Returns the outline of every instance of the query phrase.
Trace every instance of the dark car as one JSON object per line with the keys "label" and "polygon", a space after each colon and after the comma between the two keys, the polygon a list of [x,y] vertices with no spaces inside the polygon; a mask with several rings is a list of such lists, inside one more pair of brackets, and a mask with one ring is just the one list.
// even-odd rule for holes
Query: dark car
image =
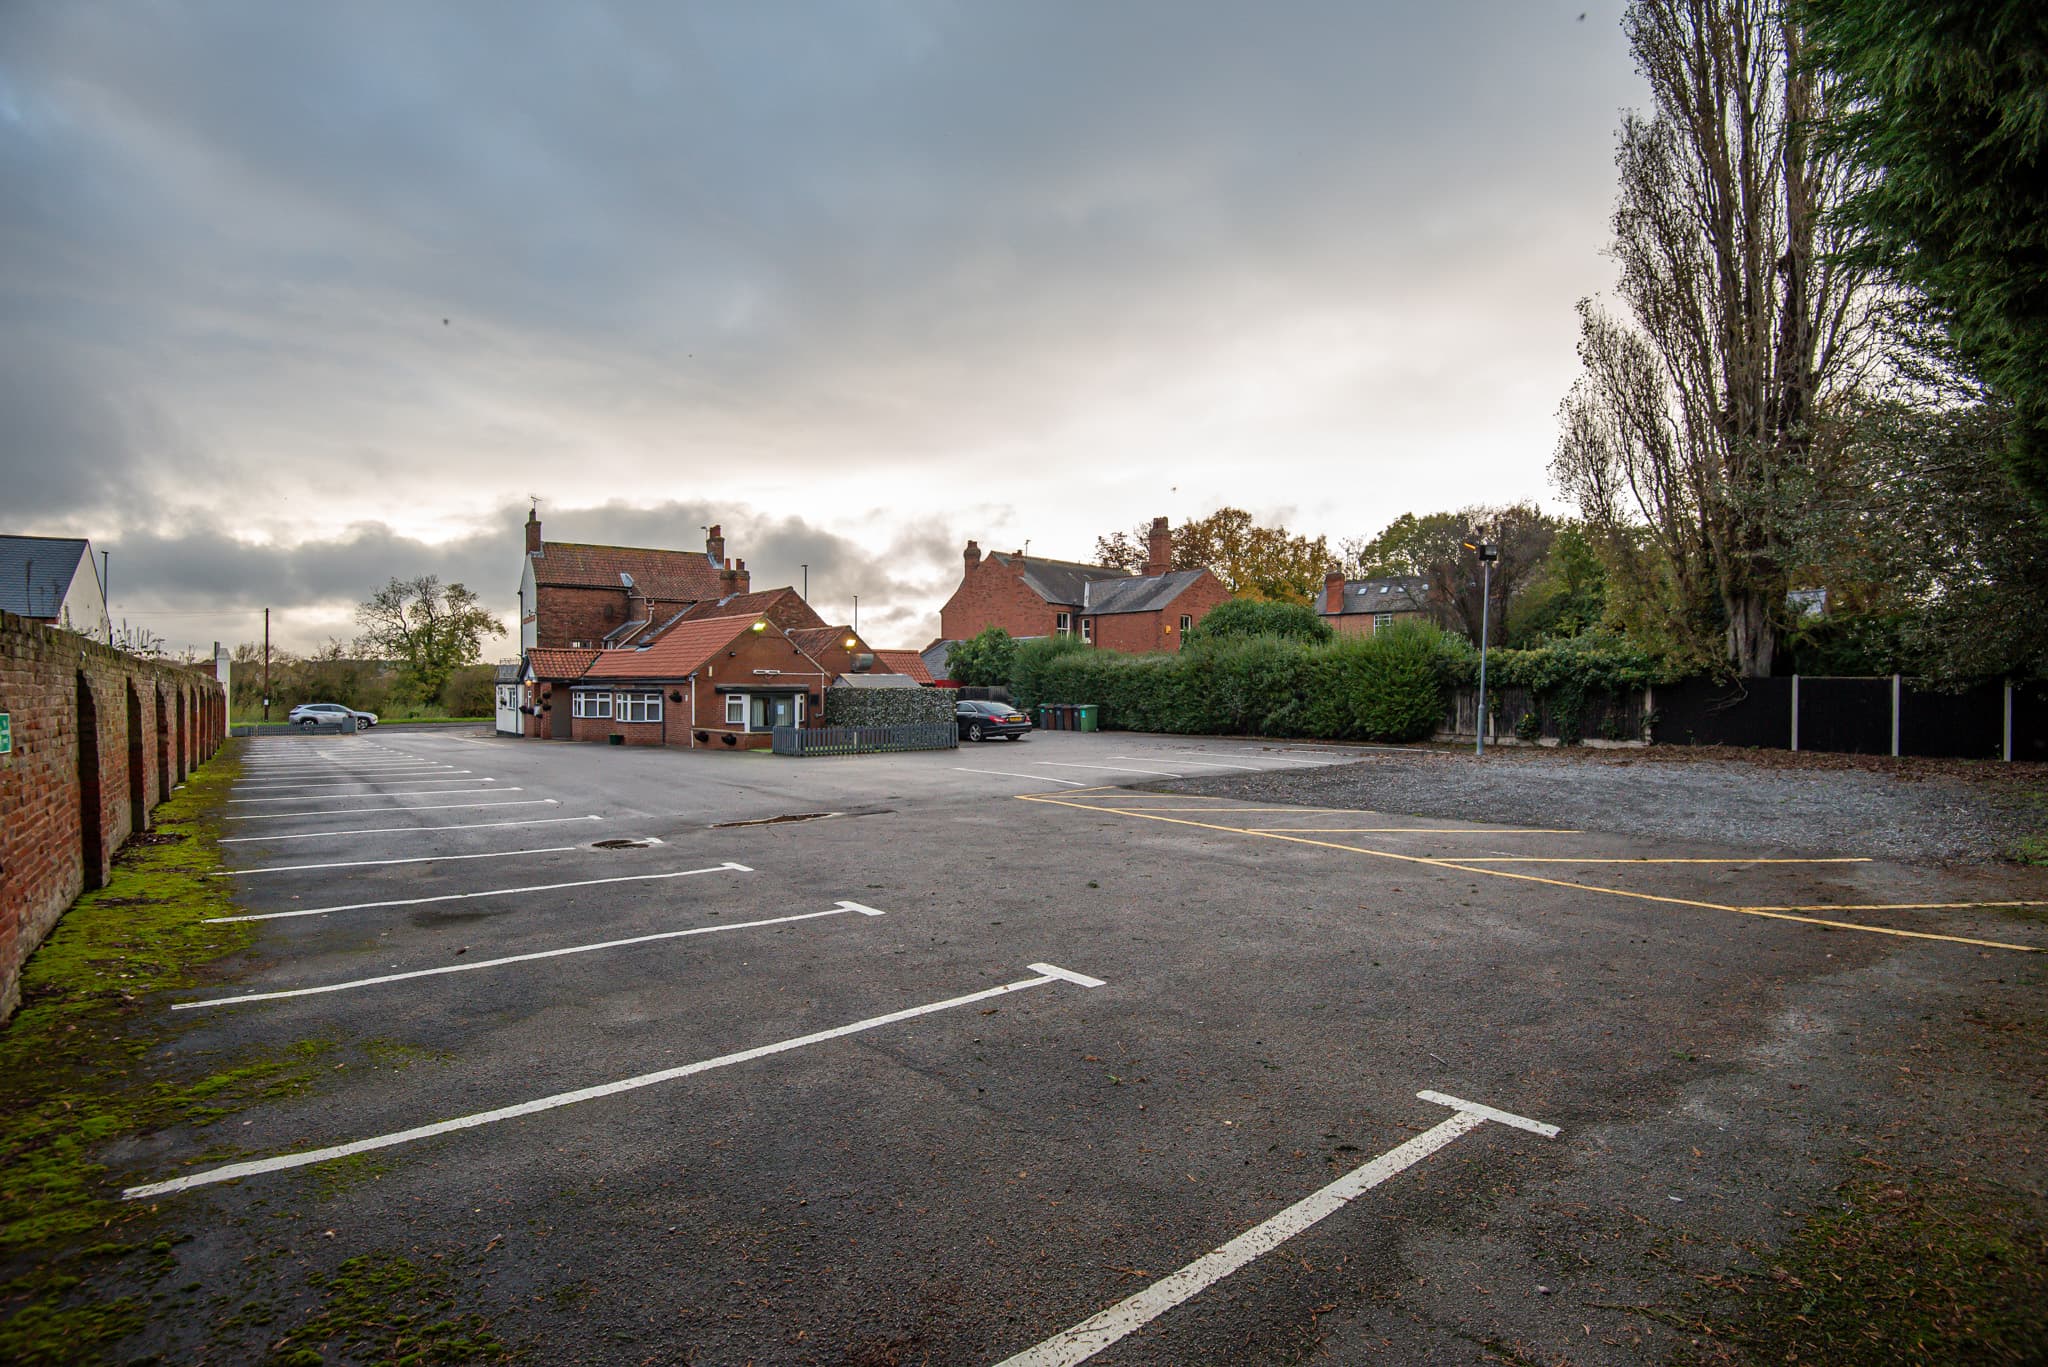
{"label": "dark car", "polygon": [[998,736],[1013,740],[1029,733],[1034,727],[1024,714],[1008,704],[977,700],[963,700],[956,703],[956,716],[960,737],[967,740],[979,741]]}

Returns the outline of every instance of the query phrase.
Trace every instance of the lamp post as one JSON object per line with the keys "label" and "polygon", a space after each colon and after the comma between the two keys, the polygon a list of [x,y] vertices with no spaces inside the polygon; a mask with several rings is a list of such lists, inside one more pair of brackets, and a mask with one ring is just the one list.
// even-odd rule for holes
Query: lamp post
{"label": "lamp post", "polygon": [[1475,552],[1482,566],[1482,612],[1476,734],[1476,755],[1483,757],[1488,713],[1486,684],[1487,656],[1490,616],[1490,567],[1499,557],[1498,545],[1491,543],[1465,541],[1462,546]]}

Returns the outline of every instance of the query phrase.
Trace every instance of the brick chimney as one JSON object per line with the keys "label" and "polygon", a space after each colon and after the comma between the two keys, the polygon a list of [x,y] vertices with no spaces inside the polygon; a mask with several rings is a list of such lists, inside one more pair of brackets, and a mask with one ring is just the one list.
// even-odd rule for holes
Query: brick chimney
{"label": "brick chimney", "polygon": [[719,593],[722,598],[741,592],[738,586],[738,573],[732,561],[724,560],[719,573]]}
{"label": "brick chimney", "polygon": [[738,559],[736,563],[735,580],[737,586],[736,591],[740,593],[751,593],[751,585],[750,574],[743,559]]}
{"label": "brick chimney", "polygon": [[1345,607],[1344,594],[1346,579],[1341,570],[1332,570],[1326,573],[1324,594],[1325,604],[1323,611],[1327,615],[1341,614]]}
{"label": "brick chimney", "polygon": [[525,525],[526,551],[529,556],[538,555],[542,552],[542,531],[536,508],[531,509]]}
{"label": "brick chimney", "polygon": [[967,542],[963,555],[965,570],[971,571],[978,566],[982,558],[982,554],[977,541],[971,539]]}
{"label": "brick chimney", "polygon": [[706,545],[707,558],[713,562],[723,565],[725,560],[724,553],[725,542],[720,525],[713,524],[708,530]]}
{"label": "brick chimney", "polygon": [[1172,544],[1168,518],[1161,516],[1153,519],[1148,538],[1148,556],[1143,572],[1148,577],[1163,575],[1172,570]]}

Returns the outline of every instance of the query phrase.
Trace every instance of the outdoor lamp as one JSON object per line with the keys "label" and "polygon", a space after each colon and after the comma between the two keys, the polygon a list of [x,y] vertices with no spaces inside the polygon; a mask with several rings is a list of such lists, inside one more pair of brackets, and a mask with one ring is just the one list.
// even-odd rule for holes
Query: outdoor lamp
{"label": "outdoor lamp", "polygon": [[758,621],[752,625],[751,630],[757,633],[765,631],[767,624],[765,621]]}

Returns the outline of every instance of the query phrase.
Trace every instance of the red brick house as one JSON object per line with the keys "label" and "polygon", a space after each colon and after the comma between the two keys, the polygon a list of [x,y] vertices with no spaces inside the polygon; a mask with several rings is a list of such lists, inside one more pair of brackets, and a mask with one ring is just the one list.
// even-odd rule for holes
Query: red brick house
{"label": "red brick house", "polygon": [[1341,573],[1333,572],[1326,576],[1325,587],[1313,602],[1313,610],[1339,634],[1370,635],[1402,620],[1430,620],[1429,584],[1425,578],[1410,576],[1377,579],[1347,580]]}
{"label": "red brick house", "polygon": [[983,554],[975,540],[965,546],[963,582],[941,609],[941,637],[946,640],[965,640],[990,627],[1001,627],[1014,637],[1073,636],[1105,648],[1133,652],[1177,650],[1185,632],[1231,595],[1209,569],[1178,571],[1171,569],[1171,536],[1166,518],[1153,519],[1144,573],[1135,575],[1116,567],[1029,557],[1020,552]]}
{"label": "red brick house", "polygon": [[544,541],[537,512],[531,512],[525,526],[526,547],[519,590],[521,655],[535,649],[599,648],[633,643],[695,606],[751,593],[744,561],[727,560],[721,527],[709,527],[704,552]]}
{"label": "red brick house", "polygon": [[[570,739],[589,741],[619,737],[624,744],[765,748],[774,725],[800,725],[823,704],[823,691],[836,676],[831,658],[821,662],[800,648],[788,630],[765,618],[741,614],[680,622],[648,646],[604,650],[567,686]],[[563,686],[554,689],[555,714],[563,710]]]}

